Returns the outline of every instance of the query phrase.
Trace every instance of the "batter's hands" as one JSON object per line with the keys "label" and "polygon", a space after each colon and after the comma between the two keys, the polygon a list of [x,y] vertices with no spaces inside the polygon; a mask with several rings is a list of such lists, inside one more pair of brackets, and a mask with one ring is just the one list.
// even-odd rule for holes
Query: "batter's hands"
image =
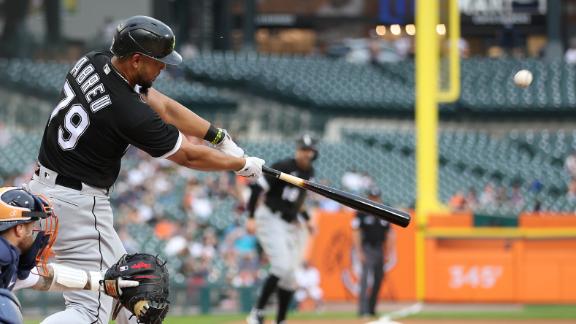
{"label": "batter's hands", "polygon": [[246,230],[248,234],[254,235],[256,232],[256,224],[255,219],[251,218],[248,218],[245,224]]}
{"label": "batter's hands", "polygon": [[256,179],[262,176],[262,167],[265,163],[266,162],[262,159],[255,157],[245,157],[246,162],[243,168],[234,172],[238,175],[250,178],[254,178]]}
{"label": "batter's hands", "polygon": [[244,150],[237,145],[231,138],[227,131],[225,129],[221,129],[224,134],[224,138],[220,143],[215,145],[214,148],[225,154],[236,157],[243,157],[244,155]]}

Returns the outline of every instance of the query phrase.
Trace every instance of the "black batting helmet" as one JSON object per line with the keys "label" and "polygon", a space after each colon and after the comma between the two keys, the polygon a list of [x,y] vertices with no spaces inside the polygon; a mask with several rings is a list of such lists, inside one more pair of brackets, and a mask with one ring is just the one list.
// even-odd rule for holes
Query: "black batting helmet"
{"label": "black batting helmet", "polygon": [[147,16],[134,16],[125,20],[117,26],[111,47],[111,50],[114,55],[121,57],[134,53],[140,53],[167,64],[173,65],[177,65],[182,62],[182,58],[180,54],[174,50],[175,44],[175,37],[170,27],[158,20]]}
{"label": "black batting helmet", "polygon": [[308,134],[303,134],[305,135],[300,136],[297,141],[296,143],[297,149],[311,150],[315,152],[313,159],[315,161],[318,157],[318,150],[317,145],[318,141],[312,135]]}

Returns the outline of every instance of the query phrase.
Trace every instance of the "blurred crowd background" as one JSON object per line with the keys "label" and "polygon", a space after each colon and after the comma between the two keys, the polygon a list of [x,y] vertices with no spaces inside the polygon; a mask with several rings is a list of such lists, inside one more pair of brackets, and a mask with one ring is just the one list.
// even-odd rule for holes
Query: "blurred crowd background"
{"label": "blurred crowd background", "polygon": [[[151,15],[171,25],[177,34],[176,46],[185,59],[183,65],[164,71],[155,86],[219,126],[226,127],[245,150],[270,162],[293,155],[295,136],[309,130],[321,139],[317,181],[362,195],[373,185],[382,188],[384,204],[413,209],[415,200],[414,61],[415,24],[414,0],[101,0],[0,0],[0,185],[20,185],[30,179],[45,122],[58,97],[66,71],[86,51],[109,48],[112,32],[121,19],[138,14]],[[488,225],[497,226],[513,223],[521,212],[574,212],[576,207],[576,43],[576,1],[513,0],[507,1],[461,1],[460,6],[462,26],[459,50],[462,61],[461,96],[458,102],[440,105],[440,200],[450,209],[492,216]],[[255,237],[244,231],[245,203],[249,193],[246,181],[226,173],[202,173],[175,167],[171,162],[151,158],[135,150],[127,151],[120,177],[111,195],[115,211],[117,228],[128,251],[147,251],[168,257],[174,283],[184,291],[183,303],[200,306],[208,293],[208,307],[238,308],[238,294],[247,293],[239,287],[257,287],[266,270],[266,260],[259,250]],[[515,88],[511,77],[519,68],[532,70],[535,80],[528,89]],[[338,210],[344,207],[314,194],[307,203],[309,210]],[[443,13],[436,29],[439,39],[446,38],[446,1],[439,1]],[[441,57],[449,48],[441,46]]]}

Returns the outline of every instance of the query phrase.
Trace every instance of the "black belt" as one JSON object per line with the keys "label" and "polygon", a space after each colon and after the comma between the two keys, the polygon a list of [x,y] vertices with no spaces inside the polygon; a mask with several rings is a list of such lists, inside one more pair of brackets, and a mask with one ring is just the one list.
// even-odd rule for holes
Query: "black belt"
{"label": "black belt", "polygon": [[[55,183],[56,185],[60,185],[68,188],[80,191],[82,190],[82,182],[76,179],[59,174],[56,178]],[[36,169],[35,174],[39,176],[40,169]]]}

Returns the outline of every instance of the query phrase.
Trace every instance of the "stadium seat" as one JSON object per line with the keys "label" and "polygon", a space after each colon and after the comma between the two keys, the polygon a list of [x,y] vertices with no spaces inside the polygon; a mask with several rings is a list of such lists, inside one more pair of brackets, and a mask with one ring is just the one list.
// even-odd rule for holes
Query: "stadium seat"
{"label": "stadium seat", "polygon": [[[70,64],[50,62],[41,62],[24,59],[14,59],[8,60],[2,59],[0,63],[0,84],[24,93],[36,96],[41,96],[53,99],[58,97],[67,72],[71,66]],[[236,102],[222,95],[214,88],[195,82],[189,82],[183,79],[173,79],[165,72],[160,75],[155,85],[159,90],[165,92],[170,96],[184,104],[193,105],[216,107],[223,109],[230,109],[236,107]]]}

